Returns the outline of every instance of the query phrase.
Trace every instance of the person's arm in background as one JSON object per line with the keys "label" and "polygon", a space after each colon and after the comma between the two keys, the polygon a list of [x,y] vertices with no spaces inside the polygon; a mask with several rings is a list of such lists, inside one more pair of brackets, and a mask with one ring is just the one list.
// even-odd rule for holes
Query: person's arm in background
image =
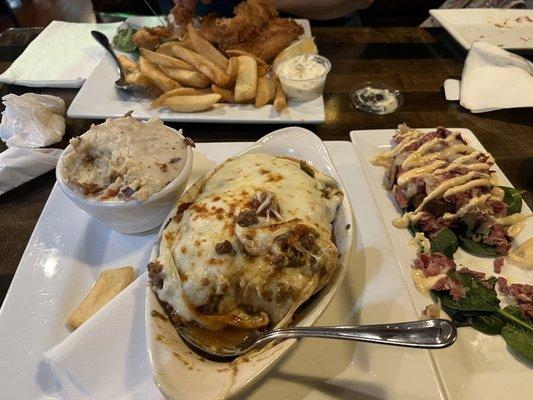
{"label": "person's arm in background", "polygon": [[349,15],[358,10],[366,8],[372,4],[373,0],[276,0],[278,10],[301,17],[316,20],[328,20],[343,17]]}

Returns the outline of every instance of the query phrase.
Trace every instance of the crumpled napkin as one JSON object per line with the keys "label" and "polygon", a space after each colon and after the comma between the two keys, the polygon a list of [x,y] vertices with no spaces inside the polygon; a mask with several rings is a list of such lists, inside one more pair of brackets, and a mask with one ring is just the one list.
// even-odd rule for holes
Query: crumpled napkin
{"label": "crumpled napkin", "polygon": [[111,40],[121,23],[96,24],[92,23],[72,23],[60,21],[53,21],[32,41],[24,51],[0,77],[0,82],[25,86],[36,87],[77,88],[81,87],[99,61],[100,55],[105,51],[90,34],[90,30],[97,30],[102,32]]}
{"label": "crumpled napkin", "polygon": [[[489,43],[478,41],[473,44],[466,58],[460,83],[459,94],[460,104],[474,113],[486,112],[499,109],[525,107],[533,107],[533,63],[521,57]],[[444,83],[446,100],[457,100],[457,80],[448,80]]]}
{"label": "crumpled napkin", "polygon": [[105,306],[58,345],[44,353],[44,358],[62,388],[60,392],[64,399],[137,399],[141,400],[164,399],[153,380],[148,358],[145,339],[144,307],[147,273],[144,273]]}
{"label": "crumpled napkin", "polygon": [[60,98],[55,96],[30,93],[26,93],[20,96],[13,94],[9,94],[1,98],[6,109],[2,112],[2,120],[0,124],[0,138],[5,142],[8,147],[27,147],[32,148],[49,146],[60,141],[65,133],[65,120],[63,116],[65,109],[65,102]]}
{"label": "crumpled napkin", "polygon": [[55,149],[51,148],[45,149],[32,149],[26,148],[12,147],[0,153],[0,195],[22,184],[55,168],[62,151],[61,149]]}

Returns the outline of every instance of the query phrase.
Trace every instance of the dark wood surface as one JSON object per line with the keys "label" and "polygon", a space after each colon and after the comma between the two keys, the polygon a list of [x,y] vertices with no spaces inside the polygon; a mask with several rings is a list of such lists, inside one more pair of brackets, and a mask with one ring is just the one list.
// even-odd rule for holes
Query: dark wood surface
{"label": "dark wood surface", "polygon": [[[529,206],[533,207],[533,113],[531,109],[512,109],[474,115],[454,102],[447,102],[442,91],[442,82],[448,78],[460,78],[465,52],[441,29],[428,30],[417,28],[314,28],[314,32],[320,53],[332,60],[332,70],[327,81],[325,91],[326,121],[321,124],[307,126],[325,140],[349,140],[350,130],[395,128],[402,121],[413,127],[429,127],[441,126],[470,128],[492,155],[514,186],[525,191],[524,197]],[[54,173],[50,172],[0,196],[0,302],[3,300],[27,243],[55,181]],[[384,82],[402,91],[405,99],[401,108],[393,114],[378,116],[361,112],[351,107],[348,94],[351,87],[366,81]],[[170,125],[182,127],[190,137],[199,142],[235,141],[253,141],[281,125],[243,125],[186,123]],[[4,71],[34,38],[37,32],[31,31],[7,32],[0,37],[0,72]],[[68,106],[78,91],[63,89],[36,89],[0,84],[0,96],[10,93],[22,94],[29,91],[61,96]],[[61,147],[72,137],[84,133],[95,120],[67,119],[67,131]],[[1,142],[0,152],[6,147]]]}

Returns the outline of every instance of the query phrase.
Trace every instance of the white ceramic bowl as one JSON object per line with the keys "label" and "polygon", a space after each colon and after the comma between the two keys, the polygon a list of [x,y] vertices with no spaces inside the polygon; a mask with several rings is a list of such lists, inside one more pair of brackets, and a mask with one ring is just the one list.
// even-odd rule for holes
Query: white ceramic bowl
{"label": "white ceramic bowl", "polygon": [[[113,230],[123,233],[140,233],[161,225],[185,189],[192,169],[193,153],[191,147],[187,146],[186,160],[182,170],[175,179],[158,192],[143,201],[132,200],[123,202],[105,202],[85,197],[69,186],[62,172],[62,165],[64,156],[73,150],[70,144],[62,153],[56,167],[56,176],[58,184],[69,199],[81,209]],[[183,137],[180,131],[173,130],[179,135]]]}

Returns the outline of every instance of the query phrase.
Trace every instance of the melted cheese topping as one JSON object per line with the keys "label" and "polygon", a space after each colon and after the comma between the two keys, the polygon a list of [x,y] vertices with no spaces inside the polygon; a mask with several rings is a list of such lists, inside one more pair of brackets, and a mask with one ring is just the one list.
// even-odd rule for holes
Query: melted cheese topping
{"label": "melted cheese topping", "polygon": [[[328,282],[337,266],[337,250],[332,240],[332,222],[343,196],[334,180],[316,171],[313,176],[295,160],[263,154],[252,154],[229,160],[222,164],[204,182],[202,190],[178,221],[173,220],[164,231],[159,260],[166,267],[163,288],[154,288],[161,301],[169,303],[180,317],[187,321],[194,321],[207,328],[217,329],[213,315],[223,318],[223,325],[241,326],[239,321],[230,317],[240,312],[247,314],[246,318],[264,321],[264,314],[268,316],[268,325],[275,325],[294,312],[299,305]],[[236,223],[242,212],[251,210],[257,217],[257,221],[244,225]],[[220,253],[216,247],[226,241],[230,243],[232,251]],[[313,242],[305,247],[304,235]]]}

